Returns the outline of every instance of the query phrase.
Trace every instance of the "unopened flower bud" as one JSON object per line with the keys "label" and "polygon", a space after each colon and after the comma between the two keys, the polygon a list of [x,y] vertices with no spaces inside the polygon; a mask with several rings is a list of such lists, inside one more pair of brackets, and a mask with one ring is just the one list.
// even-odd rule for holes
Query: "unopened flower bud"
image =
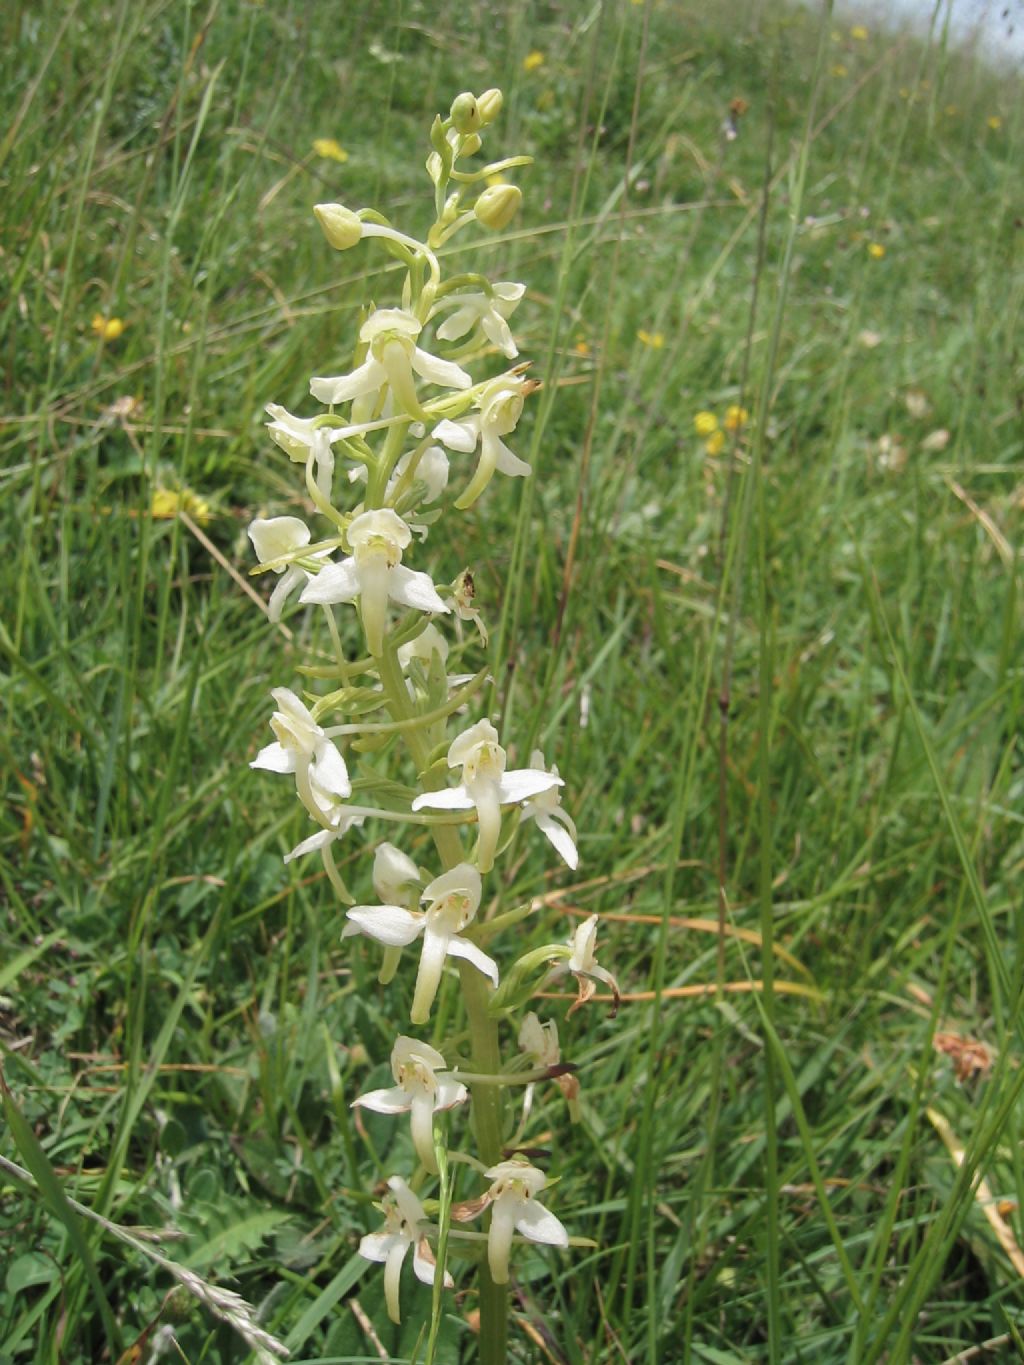
{"label": "unopened flower bud", "polygon": [[480,126],[487,126],[497,117],[501,110],[503,103],[503,96],[501,90],[497,88],[490,88],[476,99],[478,113],[480,118]]}
{"label": "unopened flower bud", "polygon": [[333,203],[314,206],[314,213],[328,243],[337,250],[346,250],[356,245],[361,239],[363,230],[361,221],[355,213],[339,204]]}
{"label": "unopened flower bud", "polygon": [[461,147],[461,151],[463,155],[473,155],[480,150],[482,143],[478,134],[474,133],[465,137]]}
{"label": "unopened flower bud", "polygon": [[494,231],[500,231],[509,225],[519,209],[522,199],[522,191],[517,187],[506,183],[489,187],[480,195],[474,206],[475,216],[482,225]]}
{"label": "unopened flower bud", "polygon": [[463,92],[453,101],[450,112],[452,124],[456,131],[461,134],[471,134],[476,132],[482,125],[476,98],[471,92]]}

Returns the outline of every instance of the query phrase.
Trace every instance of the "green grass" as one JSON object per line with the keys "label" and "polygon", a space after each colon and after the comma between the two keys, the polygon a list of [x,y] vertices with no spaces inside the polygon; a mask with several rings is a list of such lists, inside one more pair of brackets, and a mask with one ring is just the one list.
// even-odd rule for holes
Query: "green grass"
{"label": "green grass", "polygon": [[[430,1314],[430,1294],[405,1284],[406,1329],[389,1327],[379,1273],[354,1256],[375,1186],[405,1138],[347,1103],[382,1077],[394,1028],[368,953],[339,942],[342,912],[312,865],[280,863],[304,830],[286,791],[245,766],[265,739],[270,687],[297,684],[295,666],[319,637],[300,612],[276,633],[226,570],[248,573],[250,518],[302,510],[290,465],[261,428],[266,401],[302,410],[309,375],[345,363],[359,306],[393,297],[382,254],[330,254],[309,212],[323,198],[379,207],[412,232],[427,225],[426,128],[461,88],[506,90],[496,144],[535,155],[517,228],[481,246],[483,269],[529,285],[516,336],[544,386],[518,433],[534,479],[501,482],[432,549],[446,565],[472,564],[494,633],[492,707],[524,760],[537,739],[558,763],[582,838],[576,880],[522,840],[499,895],[505,909],[539,896],[523,945],[568,935],[571,910],[605,914],[602,957],[632,996],[614,1020],[594,1007],[560,1025],[564,1052],[581,1065],[584,1122],[570,1127],[557,1091],[539,1096],[559,1216],[596,1249],[519,1260],[512,1360],[940,1362],[993,1337],[998,1359],[1024,1358],[1021,1281],[974,1193],[982,1171],[1015,1238],[1024,1242],[1020,1056],[1024,959],[1019,550],[1022,452],[1021,83],[965,54],[752,3],[714,20],[700,4],[499,5],[146,3],[7,7],[0,20],[7,128],[0,138],[2,657],[0,1049],[7,1088],[0,1154],[30,1175],[0,1174],[0,1363],[117,1360],[160,1316],[189,1362],[245,1360],[245,1346],[149,1260],[81,1212],[164,1234],[162,1254],[243,1295],[300,1361],[381,1359],[409,1360]],[[185,522],[149,516],[155,488],[189,488],[210,504],[213,556]],[[474,1291],[444,1299],[437,1360],[472,1359]],[[694,413],[742,404],[753,418],[716,458],[694,433]],[[992,1070],[959,1082],[936,1032],[985,1043]],[[371,828],[345,846],[345,877],[368,894]],[[945,1119],[967,1152],[958,1170],[928,1110]],[[334,136],[350,154],[344,165],[312,154],[313,138]],[[719,131],[734,97],[749,102],[731,142]],[[123,335],[101,343],[93,314],[123,318]],[[720,916],[747,939],[678,925]]]}

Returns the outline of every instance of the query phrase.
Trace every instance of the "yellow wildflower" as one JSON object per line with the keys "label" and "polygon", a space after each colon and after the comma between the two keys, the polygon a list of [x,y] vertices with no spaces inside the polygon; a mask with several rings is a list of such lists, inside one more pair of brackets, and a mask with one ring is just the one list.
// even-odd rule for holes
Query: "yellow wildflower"
{"label": "yellow wildflower", "polygon": [[1002,120],[1000,116],[996,115],[991,115],[987,120],[987,126],[994,131],[998,131],[1002,126]]}
{"label": "yellow wildflower", "polygon": [[578,338],[574,345],[574,351],[579,355],[585,357],[591,354],[591,348],[588,342],[582,338]]}
{"label": "yellow wildflower", "polygon": [[169,489],[155,489],[151,499],[150,514],[155,519],[174,519],[182,511],[188,514],[201,526],[207,526],[211,519],[211,510],[207,501],[186,487],[180,491]]}
{"label": "yellow wildflower", "polygon": [[91,326],[95,334],[104,341],[115,341],[121,336],[127,324],[119,317],[106,317],[100,313],[95,313],[92,319]]}
{"label": "yellow wildflower", "polygon": [[864,25],[858,24],[851,27],[850,32],[850,37],[856,41],[866,41],[869,37],[869,31]]}
{"label": "yellow wildflower", "polygon": [[651,333],[641,329],[636,332],[637,338],[641,343],[654,349],[660,349],[664,346],[665,336],[660,331]]}
{"label": "yellow wildflower", "polygon": [[318,138],[313,141],[312,147],[315,154],[320,157],[334,160],[340,163],[346,162],[349,158],[349,154],[334,138]]}
{"label": "yellow wildflower", "polygon": [[738,431],[749,419],[749,412],[741,406],[734,404],[727,407],[723,422],[724,429],[731,432]]}
{"label": "yellow wildflower", "polygon": [[705,442],[705,450],[708,455],[714,457],[721,453],[725,445],[725,436],[724,432],[720,430],[716,430],[709,436]]}
{"label": "yellow wildflower", "polygon": [[953,117],[957,115],[959,111],[958,106],[953,103],[945,105],[944,113],[949,117]]}
{"label": "yellow wildflower", "polygon": [[543,53],[537,50],[532,50],[524,59],[522,64],[525,72],[533,72],[545,63],[545,57]]}
{"label": "yellow wildflower", "polygon": [[868,254],[873,259],[880,260],[885,256],[886,252],[885,246],[876,242],[871,242],[868,246]]}
{"label": "yellow wildflower", "polygon": [[835,63],[831,69],[831,74],[838,78],[846,77],[848,73],[848,68],[842,63]]}
{"label": "yellow wildflower", "polygon": [[707,437],[718,431],[718,419],[713,412],[706,410],[695,413],[694,422],[695,430],[698,436]]}

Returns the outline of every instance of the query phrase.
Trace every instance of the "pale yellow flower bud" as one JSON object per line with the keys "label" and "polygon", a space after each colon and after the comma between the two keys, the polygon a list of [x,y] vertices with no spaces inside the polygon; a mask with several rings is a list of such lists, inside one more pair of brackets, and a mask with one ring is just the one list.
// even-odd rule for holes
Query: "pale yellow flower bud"
{"label": "pale yellow flower bud", "polygon": [[477,132],[482,125],[476,98],[471,92],[463,92],[456,97],[451,106],[450,115],[452,125],[459,134],[471,134]]}
{"label": "pale yellow flower bud", "polygon": [[346,250],[356,245],[361,239],[363,230],[361,221],[355,213],[337,203],[315,205],[314,213],[328,243],[337,250]]}
{"label": "pale yellow flower bud", "polygon": [[508,184],[492,185],[484,190],[474,205],[475,216],[482,225],[494,231],[500,231],[507,227],[515,216],[522,201],[522,192],[518,187]]}
{"label": "pale yellow flower bud", "polygon": [[503,96],[501,90],[496,88],[490,88],[477,98],[477,108],[481,122],[480,126],[487,126],[497,117],[501,110],[503,103]]}

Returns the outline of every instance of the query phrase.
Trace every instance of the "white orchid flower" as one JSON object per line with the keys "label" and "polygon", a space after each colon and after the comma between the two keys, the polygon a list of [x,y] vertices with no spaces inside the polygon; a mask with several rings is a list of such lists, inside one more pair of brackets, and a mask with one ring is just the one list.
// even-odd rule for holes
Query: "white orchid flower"
{"label": "white orchid flower", "polygon": [[[289,557],[298,557],[311,540],[311,531],[301,519],[289,515],[266,519],[257,517],[249,526],[248,534],[260,563],[264,564]],[[268,616],[273,623],[280,620],[285,600],[298,587],[305,585],[312,576],[310,572],[294,564],[276,564],[272,571],[280,576],[268,603]],[[321,559],[327,557],[327,551],[318,551],[311,557]]]}
{"label": "white orchid flower", "polygon": [[338,563],[330,563],[312,579],[301,595],[300,601],[331,605],[359,599],[364,630],[369,650],[375,657],[381,655],[389,600],[421,611],[447,613],[450,609],[439,596],[428,574],[407,569],[401,565],[402,551],[410,544],[411,532],[407,524],[391,509],[384,508],[363,512],[353,520],[346,533],[354,555]]}
{"label": "white orchid flower", "polygon": [[412,803],[413,812],[423,809],[462,810],[476,808],[478,817],[477,862],[482,873],[491,869],[500,832],[502,804],[518,804],[563,784],[556,774],[534,769],[505,770],[507,754],[498,741],[498,733],[487,719],[480,721],[455,739],[448,751],[448,768],[462,767],[462,784],[454,788],[420,794]]}
{"label": "white orchid flower", "polygon": [[592,997],[596,990],[595,982],[602,982],[612,991],[614,999],[613,1015],[617,1010],[621,993],[616,979],[609,971],[598,964],[596,958],[596,941],[599,918],[595,913],[577,927],[567,944],[570,951],[564,960],[557,963],[551,970],[549,981],[570,973],[576,977],[579,994],[568,1013],[572,1014]]}
{"label": "white orchid flower", "polygon": [[460,509],[468,508],[483,492],[496,470],[514,478],[530,475],[531,467],[515,455],[501,439],[515,429],[522,411],[525,398],[536,385],[520,376],[508,374],[499,377],[482,387],[476,401],[479,413],[456,421],[444,418],[431,433],[448,448],[457,452],[471,453],[480,445],[480,455],[476,470],[470,482],[454,504]]}
{"label": "white orchid flower", "polygon": [[[413,1266],[415,1274],[421,1282],[431,1285],[435,1282],[437,1265],[421,1227],[426,1218],[422,1204],[401,1177],[393,1176],[387,1181],[391,1194],[381,1206],[385,1214],[385,1224],[380,1231],[364,1235],[357,1250],[366,1260],[385,1264],[385,1297],[389,1316],[393,1322],[400,1323],[399,1285],[402,1266],[410,1246],[414,1249]],[[445,1288],[454,1288],[454,1281],[446,1271],[442,1280]]]}
{"label": "white orchid flower", "polygon": [[334,466],[333,442],[346,434],[346,429],[329,428],[313,419],[299,419],[279,404],[267,404],[266,411],[272,419],[267,425],[268,431],[275,443],[296,463],[307,463],[312,455],[314,462],[314,474],[318,489],[326,499],[331,497]]}
{"label": "white orchid flower", "polygon": [[446,662],[449,651],[448,643],[437,627],[430,622],[414,639],[398,647],[397,656],[403,670],[407,669],[410,662],[414,659],[421,660],[428,668],[435,653],[439,655],[442,665]]}
{"label": "white orchid flower", "polygon": [[509,359],[513,359],[519,354],[507,322],[525,293],[525,284],[510,282],[498,282],[493,285],[493,297],[481,292],[449,295],[438,301],[434,309],[435,314],[441,309],[454,305],[456,309],[437,330],[438,339],[445,341],[454,341],[463,337],[475,326],[479,324],[486,338]]}
{"label": "white orchid flower", "polygon": [[[390,842],[382,842],[375,851],[372,879],[374,888],[382,902],[395,903],[406,908],[418,899],[422,881],[419,870],[414,862]],[[388,985],[393,978],[400,962],[401,946],[390,945],[385,947],[382,963],[378,977],[379,984]],[[342,931],[342,939],[361,933],[360,927],[353,923],[348,923]]]}
{"label": "white orchid flower", "polygon": [[378,406],[382,388],[388,386],[400,410],[413,416],[422,416],[422,408],[417,395],[414,373],[430,383],[448,388],[465,389],[472,385],[471,376],[456,364],[433,356],[415,344],[423,325],[412,313],[402,309],[379,309],[372,313],[359,330],[360,341],[369,345],[369,352],[364,362],[348,375],[333,377],[313,377],[310,386],[311,393],[322,403],[333,405],[353,400],[352,418],[357,422],[365,420]]}
{"label": "white orchid flower", "polygon": [[347,918],[363,934],[389,946],[405,947],[422,936],[423,942],[410,1017],[414,1024],[426,1023],[439,985],[446,956],[466,960],[498,986],[498,970],[494,961],[460,933],[475,919],[482,892],[480,873],[470,864],[462,863],[430,882],[423,890],[420,902],[429,903],[426,911],[415,911],[396,905],[356,906],[347,911]]}
{"label": "white orchid flower", "polygon": [[465,1219],[475,1216],[489,1206],[491,1210],[491,1220],[488,1232],[488,1262],[492,1278],[496,1284],[507,1284],[509,1279],[509,1257],[513,1235],[518,1232],[529,1241],[566,1248],[569,1244],[568,1232],[558,1219],[537,1201],[536,1196],[548,1183],[543,1171],[527,1163],[513,1160],[501,1162],[486,1171],[485,1176],[493,1181],[489,1190],[478,1200],[469,1202],[460,1209],[452,1209],[455,1216]]}
{"label": "white orchid flower", "polygon": [[353,1101],[353,1105],[368,1108],[375,1112],[392,1115],[409,1112],[413,1142],[419,1159],[428,1171],[437,1175],[438,1168],[433,1143],[433,1114],[463,1103],[468,1099],[468,1089],[451,1075],[436,1075],[447,1066],[443,1055],[430,1046],[410,1037],[399,1035],[391,1054],[391,1065],[396,1087],[371,1091]]}
{"label": "white orchid flower", "polygon": [[[524,803],[522,810],[522,821],[535,820],[538,827],[566,863],[570,869],[577,870],[579,859],[576,846],[577,830],[572,818],[561,808],[559,788],[551,787]],[[531,755],[531,768],[544,771],[544,754],[536,749]],[[558,778],[558,768],[553,764],[550,773]]]}
{"label": "white orchid flower", "polygon": [[[577,1122],[580,1116],[579,1101],[580,1083],[572,1073],[574,1069],[571,1065],[562,1063],[556,1022],[552,1020],[541,1023],[537,1014],[531,1011],[525,1017],[518,1036],[518,1045],[537,1065],[554,1073],[551,1077],[559,1087],[568,1104],[571,1121]],[[527,1109],[528,1100],[524,1105],[524,1123]],[[530,1085],[528,1093],[534,1088]]]}
{"label": "white orchid flower", "polygon": [[344,759],[300,699],[288,688],[276,688],[270,693],[279,707],[269,722],[277,740],[261,750],[249,767],[281,773],[294,774],[299,797],[310,813],[321,824],[327,823],[338,802],[351,794],[351,787]]}

